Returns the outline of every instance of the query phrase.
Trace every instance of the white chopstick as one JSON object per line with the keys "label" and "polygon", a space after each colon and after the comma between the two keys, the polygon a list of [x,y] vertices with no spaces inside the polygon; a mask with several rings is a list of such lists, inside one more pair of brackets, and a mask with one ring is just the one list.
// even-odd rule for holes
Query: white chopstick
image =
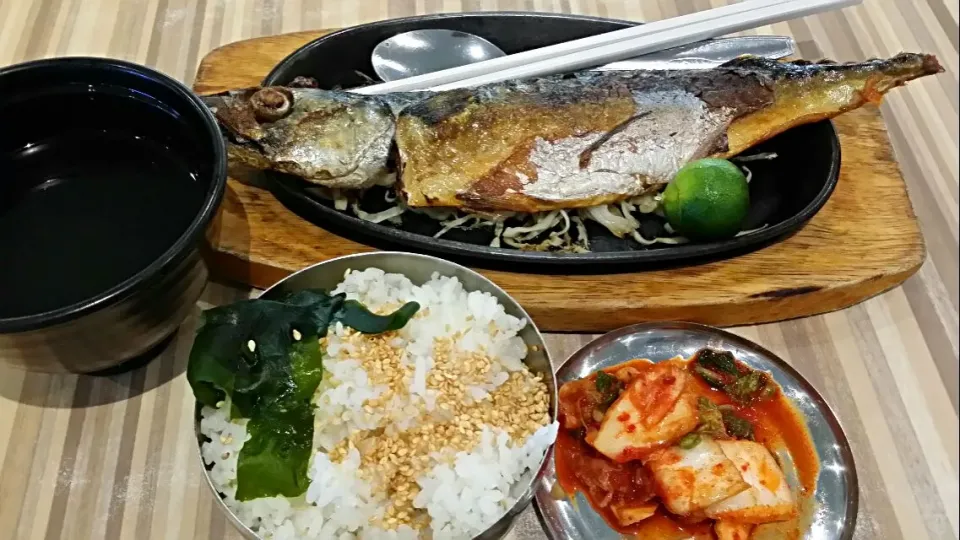
{"label": "white chopstick", "polygon": [[689,24],[710,20],[726,15],[738,15],[761,7],[798,1],[796,0],[747,0],[739,3],[693,13],[557,44],[493,59],[385,83],[358,88],[350,91],[358,93],[380,93],[428,89],[432,87],[524,65],[615,43]]}
{"label": "white chopstick", "polygon": [[428,89],[437,91],[476,86],[508,80],[521,79],[579,70],[668,48],[704,40],[765,25],[801,17],[819,12],[857,4],[863,0],[794,0],[784,3],[763,7],[743,14],[729,15],[646,36],[553,58],[435,86]]}
{"label": "white chopstick", "polygon": [[593,66],[671,47],[827,10],[860,3],[861,0],[748,0],[740,3],[664,20],[485,61],[391,82],[353,89],[354,93],[369,94],[404,91],[446,89],[575,70]]}

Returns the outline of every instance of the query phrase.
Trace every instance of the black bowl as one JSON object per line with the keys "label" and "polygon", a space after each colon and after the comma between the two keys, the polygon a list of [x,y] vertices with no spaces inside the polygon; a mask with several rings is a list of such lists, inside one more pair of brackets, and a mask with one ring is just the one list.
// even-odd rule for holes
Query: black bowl
{"label": "black bowl", "polygon": [[[539,252],[490,247],[491,229],[453,230],[437,240],[431,236],[441,228],[437,222],[421,215],[405,213],[402,226],[370,223],[333,208],[332,203],[310,194],[310,184],[293,176],[268,173],[269,188],[278,200],[302,217],[339,234],[386,249],[404,248],[452,257],[469,264],[520,271],[553,272],[617,272],[694,263],[734,256],[771,244],[799,230],[826,202],[838,181],[841,147],[832,123],[825,121],[792,129],[751,150],[755,152],[777,152],[778,160],[748,164],[754,175],[750,186],[751,210],[743,229],[763,229],[724,241],[643,247],[630,239],[619,239],[595,223],[587,222],[592,252],[579,254]],[[520,12],[498,13],[441,14],[381,21],[340,30],[308,43],[281,61],[267,76],[263,85],[284,85],[297,76],[315,77],[322,88],[347,88],[363,85],[366,77],[374,77],[370,56],[373,48],[384,39],[409,30],[441,28],[469,32],[489,40],[509,54],[628,27],[634,22],[582,16]],[[372,205],[383,204],[383,193],[372,189],[366,198]],[[663,224],[652,218],[645,226],[655,230]]]}
{"label": "black bowl", "polygon": [[108,59],[66,58],[31,62],[0,70],[0,124],[8,128],[0,131],[0,358],[7,365],[37,371],[96,372],[138,357],[171,335],[193,308],[206,283],[207,271],[198,251],[199,244],[222,199],[226,175],[226,153],[213,115],[185,86],[162,74],[138,65]]}

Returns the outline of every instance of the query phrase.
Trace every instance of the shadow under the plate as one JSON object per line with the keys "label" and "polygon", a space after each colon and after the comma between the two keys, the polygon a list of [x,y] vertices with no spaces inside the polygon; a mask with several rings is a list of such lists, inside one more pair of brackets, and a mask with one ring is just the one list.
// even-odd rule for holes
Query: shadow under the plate
{"label": "shadow under the plate", "polygon": [[108,370],[93,374],[59,374],[24,372],[9,368],[0,368],[0,397],[32,407],[63,409],[76,409],[101,406],[134,398],[163,386],[175,379],[185,372],[196,321],[201,308],[195,306],[193,311],[181,328],[145,354]]}

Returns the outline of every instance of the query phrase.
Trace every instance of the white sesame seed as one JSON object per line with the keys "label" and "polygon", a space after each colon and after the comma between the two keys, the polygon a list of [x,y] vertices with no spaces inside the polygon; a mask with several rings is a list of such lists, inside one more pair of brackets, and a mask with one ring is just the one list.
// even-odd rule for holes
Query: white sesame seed
{"label": "white sesame seed", "polygon": [[250,352],[254,352],[256,349],[256,345],[255,341],[251,339],[247,343],[247,347]]}

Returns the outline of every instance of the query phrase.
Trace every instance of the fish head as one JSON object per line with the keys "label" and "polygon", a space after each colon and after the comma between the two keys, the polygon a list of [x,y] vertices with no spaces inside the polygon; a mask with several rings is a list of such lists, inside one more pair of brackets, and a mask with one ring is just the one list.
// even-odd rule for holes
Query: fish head
{"label": "fish head", "polygon": [[230,145],[229,152],[231,157],[256,168],[273,170],[301,177],[309,182],[337,189],[362,189],[383,181],[387,176],[387,169],[394,133],[394,120],[390,107],[378,98],[312,88],[267,87],[237,90],[203,98],[213,111]]}

